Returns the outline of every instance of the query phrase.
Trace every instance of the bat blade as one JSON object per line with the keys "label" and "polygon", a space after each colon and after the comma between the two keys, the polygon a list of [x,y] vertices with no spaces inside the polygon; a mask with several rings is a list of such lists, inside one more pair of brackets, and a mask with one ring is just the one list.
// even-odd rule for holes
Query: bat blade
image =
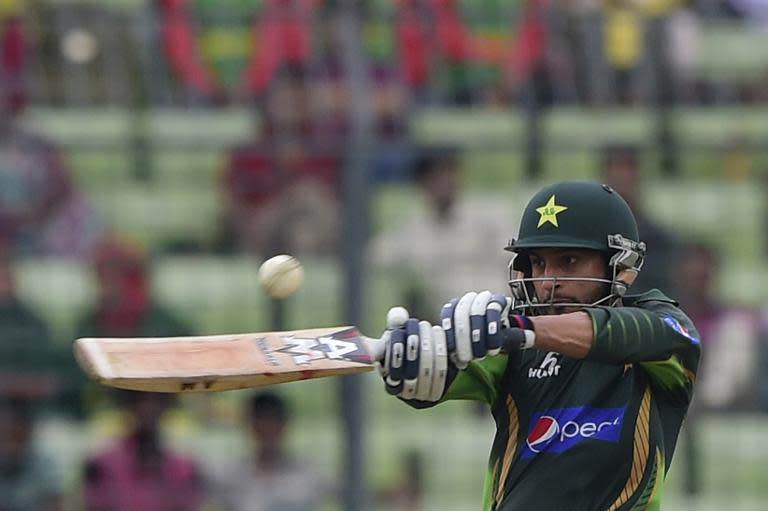
{"label": "bat blade", "polygon": [[377,341],[364,337],[354,326],[317,329],[209,336],[151,338],[80,338],[74,342],[75,356],[81,368],[92,379],[104,385],[126,389],[160,392],[208,392],[248,388],[307,379],[360,373],[373,370],[375,360],[380,357]]}

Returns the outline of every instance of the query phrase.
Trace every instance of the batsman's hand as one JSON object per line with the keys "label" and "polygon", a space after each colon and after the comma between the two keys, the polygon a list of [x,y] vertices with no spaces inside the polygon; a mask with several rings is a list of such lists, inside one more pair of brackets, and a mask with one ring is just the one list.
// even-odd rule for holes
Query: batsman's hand
{"label": "batsman's hand", "polygon": [[[521,339],[525,339],[524,330],[533,331],[533,324],[527,317],[509,314],[512,303],[511,298],[501,294],[492,294],[489,290],[480,292],[469,292],[458,298],[453,299],[444,305],[441,311],[441,325],[444,332],[451,362],[459,369],[465,369],[471,361],[498,354],[513,333],[517,333]],[[524,343],[520,347],[527,347]]]}
{"label": "batsman's hand", "polygon": [[387,314],[387,329],[382,337],[386,347],[384,359],[381,369],[387,392],[402,398],[434,402],[439,401],[444,395],[448,373],[448,353],[445,334],[440,326],[433,326],[428,322],[410,318],[407,310],[401,307],[395,307]]}

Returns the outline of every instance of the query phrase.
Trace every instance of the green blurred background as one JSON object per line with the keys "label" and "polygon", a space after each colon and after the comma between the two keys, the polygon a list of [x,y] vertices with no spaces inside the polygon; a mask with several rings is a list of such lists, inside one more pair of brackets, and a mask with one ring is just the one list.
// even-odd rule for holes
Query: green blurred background
{"label": "green blurred background", "polygon": [[[740,11],[738,1],[558,2],[489,0],[455,2],[455,10],[477,47],[476,55],[455,62],[445,56],[431,57],[428,80],[414,84],[401,74],[396,31],[400,2],[322,2],[299,15],[311,30],[309,64],[341,79],[352,92],[345,113],[352,121],[346,140],[365,142],[358,150],[372,150],[387,137],[364,124],[379,87],[392,85],[405,98],[396,110],[399,147],[449,146],[461,148],[465,194],[481,201],[501,201],[517,212],[541,184],[565,178],[599,179],[600,148],[607,144],[631,144],[640,148],[644,205],[650,217],[682,240],[707,241],[722,257],[715,284],[721,301],[760,311],[768,299],[766,181],[768,174],[768,42],[764,12]],[[253,55],[249,36],[274,3],[256,0],[166,2],[143,0],[0,1],[2,19],[23,19],[28,45],[24,107],[17,122],[58,146],[72,180],[107,230],[134,241],[150,258],[153,294],[199,335],[268,330],[275,325],[272,305],[256,281],[256,271],[264,255],[214,248],[227,196],[222,184],[230,148],[262,137],[264,118],[257,92],[238,89],[246,61]],[[494,424],[469,404],[453,403],[419,413],[386,395],[376,374],[352,380],[361,390],[366,481],[371,492],[399,485],[406,453],[414,449],[423,456],[424,495],[421,509],[478,509]],[[664,510],[763,510],[768,496],[768,422],[760,409],[698,416],[698,493],[687,492],[687,460],[679,453],[668,477]],[[77,319],[96,299],[89,259],[30,253],[13,261],[20,297],[44,318],[57,345],[66,352],[76,332]],[[51,453],[63,483],[65,509],[81,509],[82,462],[121,430],[119,413],[96,389],[81,388],[87,412],[76,419],[58,410],[44,412],[36,430],[35,441]],[[288,397],[292,410],[290,448],[331,479],[342,479],[345,452],[351,448],[342,418],[339,380],[292,383],[276,389]],[[185,396],[164,424],[168,442],[203,464],[223,462],[249,445],[238,416],[248,390],[212,396]],[[307,272],[304,287],[286,301],[282,328],[309,328],[347,323],[344,249],[333,255],[299,254]],[[363,171],[370,188],[370,237],[398,226],[422,201],[407,164],[376,170],[364,160],[349,159],[347,175]],[[201,89],[181,73],[164,46],[163,21],[175,3],[187,11],[200,58],[217,84],[214,90]],[[382,330],[387,309],[408,299],[396,271],[366,267],[360,293],[358,325],[372,337]],[[618,12],[629,19],[628,38],[639,34],[638,57],[612,57],[609,22]],[[518,77],[505,82],[505,52],[526,43],[537,64],[511,64]],[[377,71],[357,85],[354,62]],[[337,69],[322,58],[336,50],[345,64]],[[432,2],[419,2],[428,28]],[[354,45],[337,42],[351,26]],[[514,219],[498,219],[515,236]],[[526,28],[548,34],[525,40]],[[384,502],[370,508],[395,509]],[[547,86],[537,85],[545,70]]]}

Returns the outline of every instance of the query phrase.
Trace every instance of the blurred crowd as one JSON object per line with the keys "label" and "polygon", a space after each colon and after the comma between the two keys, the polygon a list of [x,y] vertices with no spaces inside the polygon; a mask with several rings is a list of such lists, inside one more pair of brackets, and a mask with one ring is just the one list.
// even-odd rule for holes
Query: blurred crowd
{"label": "blurred crowd", "polygon": [[[343,2],[334,0],[241,0],[224,10],[205,0],[128,0],[105,3],[8,0],[0,12],[6,28],[1,39],[8,49],[1,70],[16,72],[28,59],[35,65],[26,75],[39,83],[31,87],[22,80],[6,80],[18,100],[29,94],[37,105],[154,105],[175,106],[244,104],[263,96],[284,65],[304,67],[325,90],[316,97],[319,107],[332,111],[343,108],[347,98],[340,90],[344,78],[346,42],[340,35],[351,7],[361,26],[359,53],[371,64],[369,80],[378,89],[371,106],[384,115],[411,105],[501,105],[534,101],[540,104],[644,104],[662,101],[696,105],[766,101],[764,53],[751,45],[760,44],[768,11],[761,0],[482,0],[424,0]],[[96,87],[87,83],[94,73],[104,82]],[[26,45],[35,51],[29,58],[20,50]]]}
{"label": "blurred crowd", "polygon": [[[342,2],[275,0],[243,2],[226,17],[214,2],[175,0],[147,1],[142,15],[151,17],[141,39],[166,71],[142,76],[144,97],[136,99],[122,86],[90,96],[67,80],[105,64],[110,55],[89,54],[98,40],[71,21],[84,12],[93,20],[108,16],[99,2],[0,2],[0,441],[0,511],[84,509],[93,510],[314,510],[337,498],[338,488],[287,447],[285,437],[292,409],[278,393],[259,393],[243,399],[240,431],[250,436],[252,448],[223,467],[211,467],[168,446],[162,435],[162,419],[179,404],[172,397],[131,392],[108,393],[85,381],[72,358],[69,340],[84,336],[171,336],[195,334],[195,324],[158,302],[152,291],[152,268],[157,254],[115,231],[79,187],[65,148],[26,128],[21,120],[29,107],[110,106],[110,101],[142,108],[149,106],[248,107],[259,121],[253,139],[223,151],[218,193],[223,196],[217,232],[200,252],[222,257],[245,253],[261,259],[284,251],[311,258],[338,258],[343,234],[343,180],[354,123],[343,30],[348,13]],[[502,250],[520,217],[515,205],[498,197],[467,192],[464,150],[459,144],[423,144],[409,131],[411,110],[433,106],[456,108],[574,104],[595,106],[676,104],[715,105],[768,103],[768,63],[751,73],[712,74],[704,40],[712,22],[737,24],[743,32],[766,30],[768,3],[744,0],[498,0],[476,3],[486,9],[451,0],[411,0],[399,2],[360,2],[365,31],[364,59],[370,72],[371,141],[367,163],[375,183],[409,183],[418,193],[417,206],[397,223],[372,233],[367,255],[371,270],[394,274],[399,300],[417,316],[433,320],[444,300],[470,289],[506,290],[507,258]],[[597,176],[620,192],[634,210],[650,255],[633,290],[659,288],[678,300],[701,331],[704,354],[692,415],[768,412],[768,384],[759,376],[768,369],[768,307],[727,302],[720,297],[718,282],[724,256],[710,240],[679,236],[656,222],[645,208],[642,148],[626,143],[607,143],[594,148]],[[24,299],[15,276],[19,262],[54,257],[89,268],[96,293],[67,339],[56,339],[42,314]],[[118,411],[118,425],[106,445],[89,445],[82,464],[63,477],[35,442],[39,426],[58,416],[82,429],[105,409]],[[421,452],[403,452],[406,477],[374,495],[386,509],[419,509],[423,489]],[[36,22],[65,27],[60,43]],[[220,43],[223,27],[236,34],[227,54]],[[57,80],[35,81],[41,68],[62,74]],[[60,53],[74,62],[51,66]]]}

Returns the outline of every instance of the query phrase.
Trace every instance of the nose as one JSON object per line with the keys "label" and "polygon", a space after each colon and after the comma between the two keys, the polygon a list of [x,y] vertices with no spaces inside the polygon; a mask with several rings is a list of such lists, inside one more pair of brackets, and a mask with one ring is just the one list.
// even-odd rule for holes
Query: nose
{"label": "nose", "polygon": [[559,275],[555,272],[548,269],[547,267],[541,276],[548,280],[542,280],[540,283],[540,289],[542,293],[542,299],[550,299],[554,294],[555,290],[560,287],[560,283],[556,279]]}
{"label": "nose", "polygon": [[[557,286],[554,280],[543,280],[540,284],[541,288],[545,293],[550,294]],[[553,277],[547,276],[543,276],[548,279]]]}

